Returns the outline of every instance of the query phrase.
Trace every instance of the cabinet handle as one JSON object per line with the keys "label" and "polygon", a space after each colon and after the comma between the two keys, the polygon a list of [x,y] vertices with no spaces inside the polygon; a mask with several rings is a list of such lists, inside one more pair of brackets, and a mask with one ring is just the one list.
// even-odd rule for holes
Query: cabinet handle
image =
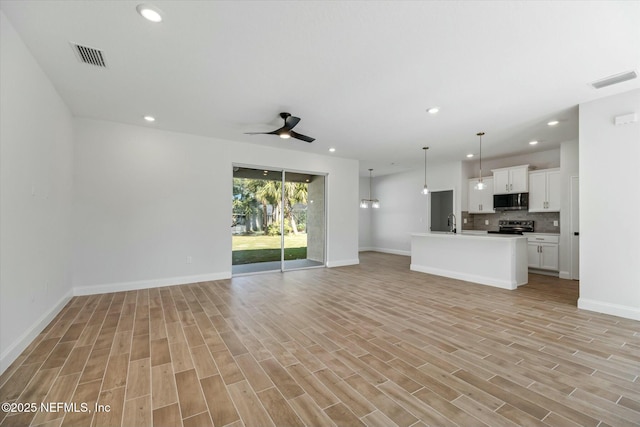
{"label": "cabinet handle", "polygon": [[479,210],[482,211],[483,210],[483,206],[481,203],[479,206]]}
{"label": "cabinet handle", "polygon": [[510,185],[510,190],[514,189],[513,188],[513,186],[511,183]]}

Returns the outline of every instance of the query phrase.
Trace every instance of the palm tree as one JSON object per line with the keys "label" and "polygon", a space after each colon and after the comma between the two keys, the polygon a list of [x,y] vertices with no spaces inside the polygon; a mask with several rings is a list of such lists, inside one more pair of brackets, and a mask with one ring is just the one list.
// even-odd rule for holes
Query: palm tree
{"label": "palm tree", "polygon": [[261,202],[263,209],[263,229],[266,229],[268,225],[267,205],[273,205],[273,216],[276,218],[280,217],[275,213],[279,213],[279,207],[281,199],[280,182],[271,180],[259,180],[259,184],[256,188],[255,195],[257,200]]}
{"label": "palm tree", "polygon": [[294,234],[298,234],[297,227],[293,213],[293,206],[298,203],[305,204],[307,203],[308,186],[306,183],[286,182],[285,185],[285,214],[288,218]]}
{"label": "palm tree", "polygon": [[255,195],[258,200],[262,202],[265,215],[264,216],[266,219],[266,205],[271,204],[274,208],[274,218],[279,218],[283,209],[286,218],[288,218],[294,234],[298,234],[292,207],[298,203],[306,204],[308,191],[306,183],[285,182],[284,192],[284,207],[281,207],[282,193],[282,185],[280,181],[268,180],[264,180],[262,185],[258,187]]}

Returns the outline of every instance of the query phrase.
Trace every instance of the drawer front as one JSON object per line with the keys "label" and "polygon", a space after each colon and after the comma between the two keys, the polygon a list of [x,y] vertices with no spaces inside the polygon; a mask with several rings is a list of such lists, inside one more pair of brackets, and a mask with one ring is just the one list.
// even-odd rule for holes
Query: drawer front
{"label": "drawer front", "polygon": [[559,236],[539,235],[528,235],[527,238],[528,238],[528,242],[533,243],[547,243],[558,244],[559,242]]}

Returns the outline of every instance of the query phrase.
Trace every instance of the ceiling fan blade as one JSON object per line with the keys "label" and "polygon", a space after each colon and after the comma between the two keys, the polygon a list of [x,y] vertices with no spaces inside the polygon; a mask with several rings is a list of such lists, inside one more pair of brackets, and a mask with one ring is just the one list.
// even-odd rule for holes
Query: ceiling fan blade
{"label": "ceiling fan blade", "polygon": [[310,143],[316,140],[314,138],[304,135],[298,133],[293,131],[290,131],[290,134],[292,138],[294,138]]}
{"label": "ceiling fan blade", "polygon": [[301,119],[299,117],[289,116],[285,118],[285,127],[286,127],[291,130],[292,129],[298,124]]}
{"label": "ceiling fan blade", "polygon": [[284,131],[288,131],[288,128],[285,126],[270,132],[247,132],[244,134],[253,135],[263,134],[270,135],[279,135]]}

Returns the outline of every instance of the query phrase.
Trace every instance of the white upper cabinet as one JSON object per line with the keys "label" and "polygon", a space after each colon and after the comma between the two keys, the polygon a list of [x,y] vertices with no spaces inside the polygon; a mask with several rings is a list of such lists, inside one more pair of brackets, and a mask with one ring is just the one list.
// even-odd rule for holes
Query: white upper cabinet
{"label": "white upper cabinet", "polygon": [[529,180],[528,169],[529,165],[522,165],[514,167],[497,169],[492,170],[494,181],[494,194],[524,193],[529,191],[528,188]]}
{"label": "white upper cabinet", "polygon": [[559,212],[561,199],[561,177],[559,169],[548,169],[531,172],[529,174],[529,212]]}
{"label": "white upper cabinet", "polygon": [[485,187],[482,191],[475,188],[478,182],[477,178],[468,180],[468,213],[495,213],[493,206],[493,185],[494,181],[493,178],[482,178],[485,185]]}

